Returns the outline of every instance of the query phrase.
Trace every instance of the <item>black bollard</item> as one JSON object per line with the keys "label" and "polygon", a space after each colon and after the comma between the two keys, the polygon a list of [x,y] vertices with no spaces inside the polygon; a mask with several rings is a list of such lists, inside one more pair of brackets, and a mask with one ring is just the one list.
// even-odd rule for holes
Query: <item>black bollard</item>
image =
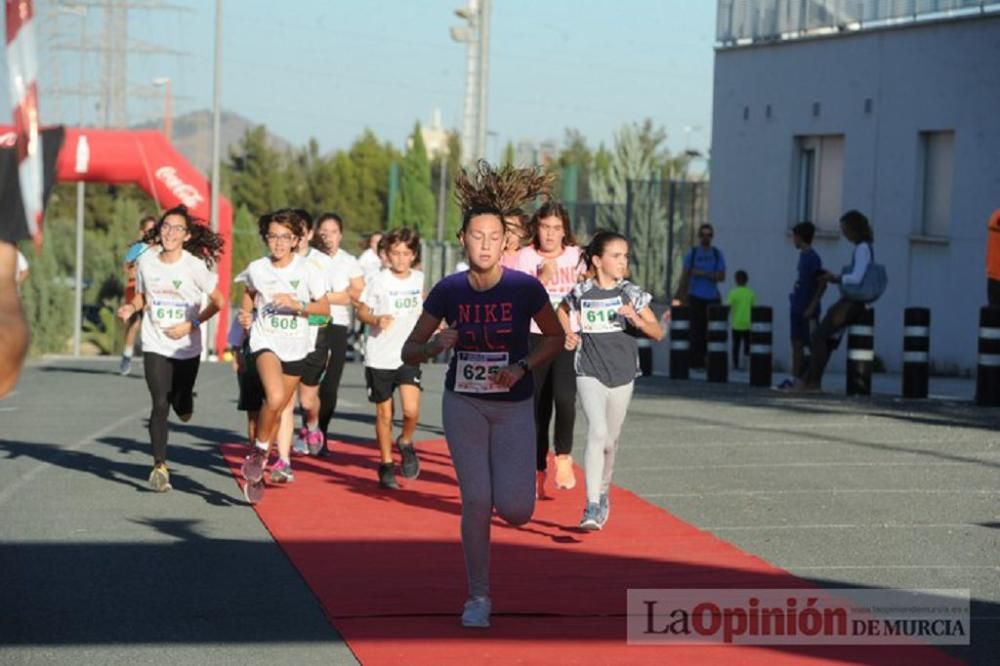
{"label": "black bollard", "polygon": [[708,320],[706,340],[707,355],[706,370],[706,379],[710,382],[726,383],[728,379],[729,356],[728,333],[728,320],[729,310],[728,306],[714,305],[708,307]]}
{"label": "black bollard", "polygon": [[848,327],[847,368],[846,391],[848,395],[871,395],[871,380],[874,363],[874,310],[870,307],[865,309],[864,313],[859,321]]}
{"label": "black bollard", "polygon": [[980,311],[980,320],[978,346],[978,358],[976,392],[976,404],[984,406],[1000,406],[1000,307],[983,307]]}
{"label": "black bollard", "polygon": [[641,375],[645,377],[652,376],[653,372],[653,354],[652,341],[646,337],[639,337],[637,340],[637,348],[639,364]]}
{"label": "black bollard", "polygon": [[670,354],[669,375],[671,379],[689,379],[690,325],[690,310],[688,306],[677,305],[671,307],[670,334]]}
{"label": "black bollard", "polygon": [[902,379],[902,398],[927,398],[929,383],[929,340],[930,312],[928,308],[911,307],[904,310],[903,372]]}
{"label": "black bollard", "polygon": [[772,380],[772,362],[773,316],[772,309],[767,306],[757,306],[752,308],[751,314],[750,345],[749,382],[751,386],[757,386],[770,387]]}

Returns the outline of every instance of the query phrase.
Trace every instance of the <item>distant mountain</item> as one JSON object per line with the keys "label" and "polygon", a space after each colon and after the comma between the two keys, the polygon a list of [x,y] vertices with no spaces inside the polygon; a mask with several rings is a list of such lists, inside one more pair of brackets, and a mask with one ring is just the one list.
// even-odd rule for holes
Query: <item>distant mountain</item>
{"label": "distant mountain", "polygon": [[[206,110],[187,113],[173,118],[172,137],[172,145],[185,157],[207,178],[210,174],[211,168],[212,134],[212,113]],[[240,142],[246,131],[260,125],[236,113],[222,111],[220,118],[220,154],[222,160],[226,160],[229,154],[229,148]],[[267,132],[268,143],[271,147],[281,151],[292,150],[292,144],[274,134]],[[162,119],[133,126],[133,129],[162,129]]]}

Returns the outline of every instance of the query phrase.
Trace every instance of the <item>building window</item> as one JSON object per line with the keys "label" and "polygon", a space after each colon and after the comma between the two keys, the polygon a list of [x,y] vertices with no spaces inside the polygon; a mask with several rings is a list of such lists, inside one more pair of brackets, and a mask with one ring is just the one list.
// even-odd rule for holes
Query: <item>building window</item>
{"label": "building window", "polygon": [[940,236],[945,237],[949,235],[952,185],[954,131],[920,132],[921,168],[921,233],[926,236]]}
{"label": "building window", "polygon": [[838,221],[842,211],[844,135],[823,135],[821,136],[801,136],[796,138],[797,154],[797,170],[795,214],[792,224],[804,221],[812,222],[821,231],[837,232],[839,228]]}

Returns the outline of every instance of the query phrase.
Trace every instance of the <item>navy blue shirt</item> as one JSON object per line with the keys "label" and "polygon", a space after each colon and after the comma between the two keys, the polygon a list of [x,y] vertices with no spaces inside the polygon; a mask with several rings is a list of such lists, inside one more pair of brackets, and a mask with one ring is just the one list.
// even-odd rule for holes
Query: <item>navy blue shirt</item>
{"label": "navy blue shirt", "polygon": [[[504,268],[501,279],[487,291],[477,291],[468,283],[468,272],[464,271],[445,277],[434,286],[423,303],[424,311],[457,329],[459,334],[446,377],[446,389],[463,393],[469,397],[505,401],[517,401],[533,398],[533,379],[530,371],[509,390],[482,392],[462,388],[487,386],[490,372],[526,357],[529,352],[529,330],[532,317],[550,302],[544,287],[534,276]],[[456,390],[456,377],[458,364],[462,364],[462,377]]]}
{"label": "navy blue shirt", "polygon": [[[819,276],[823,269],[820,256],[813,248],[809,249],[800,253],[797,269],[797,278],[793,290],[790,295],[790,308],[793,313],[802,314],[811,302],[819,287]],[[817,317],[820,309],[817,307]]]}

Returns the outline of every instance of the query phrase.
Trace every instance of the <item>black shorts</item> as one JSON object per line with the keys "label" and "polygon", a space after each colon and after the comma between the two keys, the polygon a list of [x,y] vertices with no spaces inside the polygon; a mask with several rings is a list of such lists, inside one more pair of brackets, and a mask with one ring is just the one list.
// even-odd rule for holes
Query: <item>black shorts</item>
{"label": "black shorts", "polygon": [[[284,361],[279,358],[283,374],[289,376],[301,377],[305,369],[305,359],[293,361]],[[264,353],[275,353],[271,350],[265,348],[251,354],[251,358],[256,370],[256,362],[258,357]]]}
{"label": "black shorts", "polygon": [[239,390],[239,397],[237,407],[239,411],[257,412],[261,409],[264,399],[264,392],[256,366],[255,359],[248,351],[241,350],[236,353],[244,354],[243,371],[237,374]]}
{"label": "black shorts", "polygon": [[395,388],[402,385],[411,385],[421,388],[421,371],[419,367],[404,364],[394,370],[377,369],[368,367],[365,368],[365,376],[369,401],[373,403],[381,403],[392,398]]}
{"label": "black shorts", "polygon": [[307,386],[314,387],[320,384],[328,364],[329,352],[329,343],[332,325],[327,324],[318,328],[315,348],[303,360],[302,384]]}

